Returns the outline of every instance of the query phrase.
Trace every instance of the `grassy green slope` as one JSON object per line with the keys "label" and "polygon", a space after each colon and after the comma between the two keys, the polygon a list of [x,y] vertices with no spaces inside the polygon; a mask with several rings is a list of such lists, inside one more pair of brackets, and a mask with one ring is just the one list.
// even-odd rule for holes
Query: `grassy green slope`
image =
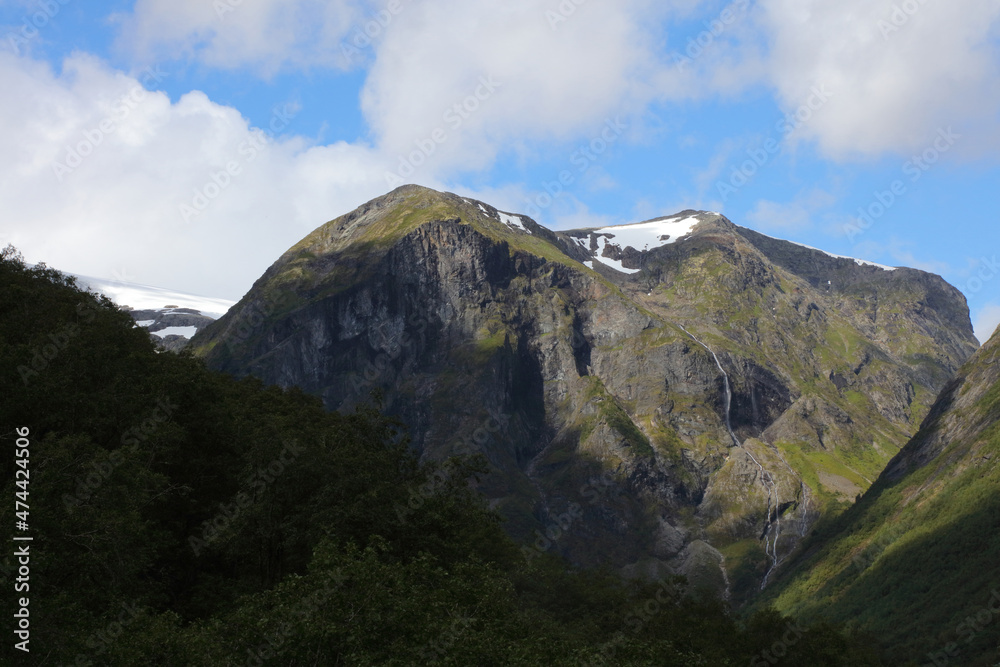
{"label": "grassy green slope", "polygon": [[996,334],[962,370],[957,380],[945,391],[923,427],[855,508],[813,535],[805,555],[779,580],[765,602],[773,602],[779,610],[840,621],[876,634],[903,665],[906,661],[949,660],[946,664],[991,665],[997,663],[1000,619],[1000,467],[1000,378],[1000,335]]}
{"label": "grassy green slope", "polygon": [[[13,640],[0,647],[0,665],[210,666],[266,665],[746,665],[781,644],[789,663],[836,667],[881,664],[864,644],[823,625],[808,628],[769,612],[740,623],[719,604],[683,597],[685,583],[672,578],[649,584],[628,584],[604,573],[574,570],[552,556],[536,554],[527,560],[465,480],[483,470],[472,461],[419,465],[396,424],[368,408],[349,415],[328,412],[313,398],[210,372],[190,356],[158,353],[146,333],[108,300],[78,291],[72,280],[44,267],[28,268],[11,248],[0,250],[0,418],[7,446],[28,450],[1,463],[6,498],[30,498],[30,558],[19,561],[13,550],[0,557],[0,577],[9,587],[30,559],[30,590],[21,605],[30,610],[30,654],[15,649]],[[8,503],[0,515],[11,526],[15,507]]]}
{"label": "grassy green slope", "polygon": [[[865,491],[909,439],[934,402],[934,388],[922,384],[935,373],[925,373],[913,356],[932,356],[940,348],[927,332],[911,325],[907,337],[896,332],[907,320],[883,315],[873,333],[861,307],[843,308],[846,296],[815,289],[806,280],[765,259],[744,244],[715,241],[680,258],[664,260],[660,284],[629,294],[668,321],[682,322],[721,357],[735,392],[748,391],[739,367],[747,362],[769,370],[791,390],[794,405],[761,436],[779,450],[782,459],[775,458],[772,474],[784,474],[786,463],[805,484],[805,509],[827,522],[852,505],[855,496]],[[725,510],[717,524],[709,527],[713,545],[725,551],[737,601],[755,596],[766,562],[760,550],[744,549],[739,535],[725,535],[733,519]],[[883,299],[883,310],[904,310],[915,297],[906,283],[885,282],[877,287]],[[784,557],[797,537],[797,527],[789,527],[782,536],[781,546]],[[908,386],[913,393],[909,405],[898,401],[892,392]],[[837,386],[833,377],[851,378],[852,386]],[[784,518],[798,518],[802,508],[794,505]],[[783,502],[793,490],[783,481]],[[724,492],[718,498],[724,511],[728,500]],[[894,418],[885,405],[899,405]],[[758,435],[744,428],[743,438]],[[913,369],[911,375],[899,374],[905,368]],[[852,291],[864,292],[859,284]]]}
{"label": "grassy green slope", "polygon": [[[276,286],[288,282],[304,282],[307,288],[323,284],[340,291],[362,281],[366,275],[352,271],[355,258],[370,267],[375,265],[374,259],[388,251],[396,242],[422,225],[432,222],[451,221],[469,225],[495,241],[506,242],[512,251],[525,251],[548,260],[578,267],[582,265],[567,256],[552,243],[548,234],[524,233],[505,224],[478,202],[417,186],[405,186],[346,215],[324,224],[291,248],[276,264],[277,270],[269,282]],[[328,270],[324,265],[332,252],[339,261]]]}
{"label": "grassy green slope", "polygon": [[[634,276],[601,276],[564,253],[557,235],[522,217],[531,234],[513,229],[489,205],[416,186],[405,186],[317,229],[281,257],[238,306],[194,340],[194,350],[221,369],[231,346],[212,348],[246,321],[251,335],[281,340],[286,333],[269,328],[286,314],[364,283],[379,269],[379,260],[403,239],[425,242],[443,229],[462,232],[450,238],[447,248],[461,253],[465,233],[485,238],[534,265],[530,276],[520,275],[472,309],[469,340],[448,351],[448,363],[423,371],[436,379],[428,424],[448,424],[454,406],[476,395],[476,387],[511,360],[522,336],[565,341],[574,338],[578,283],[567,289],[564,266],[593,278],[595,289],[584,297],[591,302],[609,297],[648,317],[654,326],[611,346],[594,344],[593,355],[629,376],[591,387],[592,378],[567,380],[566,409],[556,419],[569,439],[548,450],[544,463],[553,466],[581,448],[615,470],[624,460],[647,460],[655,451],[669,462],[675,476],[694,489],[699,483],[684,456],[699,463],[699,474],[709,475],[720,465],[729,442],[721,428],[682,440],[678,434],[685,425],[719,422],[718,408],[664,387],[663,376],[635,371],[657,346],[687,344],[687,336],[672,324],[683,324],[719,354],[733,384],[734,397],[748,403],[762,372],[787,391],[794,404],[767,433],[744,423],[739,437],[756,440],[777,474],[783,475],[786,463],[807,486],[800,496],[796,479],[783,484],[781,504],[790,519],[814,512],[830,518],[849,506],[857,493],[864,491],[905,443],[928,410],[939,385],[926,380],[935,372],[906,374],[941,347],[927,330],[912,325],[911,306],[923,293],[905,280],[891,283],[881,271],[861,269],[851,262],[837,269],[854,282],[841,291],[820,287],[771,259],[741,237],[730,223],[710,223],[688,240],[644,261],[644,271]],[[767,565],[763,553],[748,547],[755,511],[722,494],[717,494],[722,520],[707,529],[714,545],[725,550],[733,573],[746,565],[746,596],[753,595]],[[781,535],[783,556],[792,550],[798,534],[794,527]],[[878,324],[869,318],[866,305],[877,282]],[[698,381],[715,378],[714,363],[705,359]],[[602,318],[618,321],[624,311],[604,306]],[[399,390],[415,396],[419,382],[411,377]],[[620,447],[608,447],[609,430],[622,435]],[[542,322],[534,333],[522,330],[526,320]],[[908,404],[898,399],[907,386],[914,392]],[[696,532],[704,528],[692,515],[687,528]],[[586,465],[571,474],[584,479],[591,469]],[[662,419],[654,413],[664,403],[671,406]],[[834,378],[850,378],[850,388],[834,382]],[[268,324],[252,325],[257,312]],[[956,367],[954,355],[938,355]],[[639,399],[626,384],[641,387]],[[439,439],[456,434],[446,427]],[[732,524],[745,528],[726,534]],[[694,345],[695,356],[708,354]],[[233,365],[246,368],[246,358]]]}
{"label": "grassy green slope", "polygon": [[[851,415],[853,428],[839,433],[831,430],[826,449],[808,438],[777,439],[776,443],[797,473],[802,474],[823,507],[837,503],[845,497],[820,482],[820,473],[830,473],[854,483],[861,490],[866,489],[909,436],[905,430],[878,412],[869,397],[856,391],[842,391],[829,380],[830,373],[850,374],[866,354],[871,354],[875,347],[847,317],[831,309],[819,320],[802,317],[801,294],[809,288],[779,267],[769,267],[774,279],[757,286],[738,287],[741,269],[716,248],[709,248],[686,259],[669,282],[651,292],[653,308],[669,318],[687,322],[692,331],[717,352],[733,359],[747,359],[774,371],[792,387],[796,396],[811,397]],[[916,422],[927,412],[932,397],[925,391],[911,404]],[[783,433],[806,436],[809,424],[791,424]],[[877,364],[871,364],[861,372],[865,374],[877,371]],[[706,328],[705,323],[714,323],[716,327]],[[921,338],[925,348],[931,344]]]}

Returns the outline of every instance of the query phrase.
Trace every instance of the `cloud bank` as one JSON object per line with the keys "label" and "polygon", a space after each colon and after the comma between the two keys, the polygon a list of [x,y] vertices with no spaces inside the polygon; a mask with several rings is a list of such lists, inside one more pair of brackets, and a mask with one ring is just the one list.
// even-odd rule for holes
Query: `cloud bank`
{"label": "cloud bank", "polygon": [[[255,128],[236,110],[193,90],[174,101],[154,90],[169,73],[155,67],[126,74],[87,54],[71,55],[58,72],[29,56],[0,55],[0,81],[10,102],[0,105],[0,146],[9,159],[0,164],[0,195],[5,203],[0,237],[25,249],[30,258],[102,278],[124,269],[141,282],[237,299],[275,256],[315,226],[389,189],[392,177],[439,187],[469,173],[486,172],[503,156],[531,161],[552,145],[592,137],[610,118],[628,119],[627,141],[643,141],[642,114],[695,100],[771,89],[783,112],[794,112],[817,84],[834,92],[822,112],[788,139],[814,142],[825,155],[844,161],[920,151],[943,125],[974,136],[946,158],[994,156],[1000,125],[997,41],[1000,1],[921,1],[735,0],[731,22],[714,4],[692,0],[665,8],[647,0],[542,2],[535,0],[419,3],[405,0],[379,2],[138,0],[131,12],[114,17],[120,27],[118,48],[136,63],[176,61],[221,71],[246,70],[266,79],[284,71],[365,68],[359,103],[371,133],[368,140],[325,144],[280,133],[297,109],[279,102],[265,127]],[[753,213],[764,227],[791,229],[808,227],[810,214],[828,204],[823,192],[789,203],[762,201]],[[713,26],[725,25],[697,55],[681,66],[676,57]],[[513,194],[519,187],[498,183],[492,189]],[[185,279],[176,279],[179,262],[187,263]],[[893,6],[913,9],[894,16]]]}

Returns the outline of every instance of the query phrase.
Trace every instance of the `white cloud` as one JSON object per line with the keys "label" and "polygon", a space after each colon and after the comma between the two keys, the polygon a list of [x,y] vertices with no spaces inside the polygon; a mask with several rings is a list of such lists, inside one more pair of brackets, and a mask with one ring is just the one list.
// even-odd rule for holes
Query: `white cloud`
{"label": "white cloud", "polygon": [[694,174],[694,181],[697,191],[697,199],[702,200],[710,193],[715,196],[716,192],[715,187],[738,147],[738,143],[730,139],[725,141],[719,146],[707,165]]}
{"label": "white cloud", "polygon": [[[440,125],[449,131],[446,141],[436,144],[433,157],[409,178],[434,187],[462,170],[491,166],[499,151],[536,139],[559,141],[600,135],[606,121],[636,111],[661,92],[645,84],[658,66],[649,42],[653,25],[638,25],[634,14],[647,0],[631,0],[627,6],[587,3],[553,29],[546,17],[547,3],[525,1],[471,6],[452,0],[433,4],[408,4],[372,48],[375,61],[364,90],[365,106],[377,143],[313,146],[301,139],[274,140],[262,149],[253,145],[254,130],[237,110],[217,103],[195,90],[172,103],[165,94],[146,91],[132,78],[85,54],[69,57],[58,74],[38,61],[4,55],[0,60],[0,83],[8,99],[21,102],[0,107],[5,130],[0,146],[10,159],[0,165],[0,192],[6,207],[0,215],[0,233],[23,250],[27,258],[100,278],[125,269],[140,283],[236,299],[279,253],[324,221],[387,191],[386,172],[398,168],[398,157]],[[209,3],[139,0],[132,15],[118,18],[134,53],[186,55],[216,68],[254,66],[266,72],[337,59],[296,22],[313,6],[304,0],[294,4],[287,19],[268,21],[277,2],[244,3],[219,21]],[[481,76],[501,83],[457,128],[443,122],[443,113],[481,86]],[[335,17],[314,30],[345,31],[343,21]],[[574,207],[560,204],[546,214],[560,217]],[[114,120],[107,132],[93,133],[108,119]],[[83,145],[80,165],[70,150]],[[230,163],[239,174],[225,174]]]}
{"label": "white cloud", "polygon": [[[448,135],[430,161],[441,167],[477,169],[489,166],[499,151],[535,139],[559,141],[574,138],[600,129],[605,120],[640,112],[649,101],[664,94],[651,83],[664,71],[674,71],[658,59],[652,36],[662,12],[645,0],[582,4],[562,22],[554,22],[545,14],[560,5],[532,0],[512,0],[469,3],[459,0],[442,0],[433,3],[413,4],[407,11],[406,21],[393,25],[380,45],[362,95],[362,108],[382,147],[396,154],[409,154],[438,127]],[[496,84],[491,92],[482,82],[492,80]],[[453,109],[467,100],[467,112]]]}
{"label": "white cloud", "polygon": [[[173,103],[164,94],[147,92],[138,105],[127,103],[137,80],[84,55],[68,59],[59,75],[32,59],[0,56],[0,82],[10,103],[0,105],[0,149],[8,159],[0,165],[0,233],[35,259],[100,277],[125,267],[141,282],[236,298],[281,250],[323,221],[387,190],[385,174],[430,139],[434,152],[409,179],[437,187],[465,171],[491,168],[502,151],[529,159],[554,144],[598,137],[607,120],[621,117],[627,126],[622,142],[646,138],[642,120],[659,103],[742,91],[771,80],[784,107],[794,110],[814,85],[824,84],[836,94],[796,136],[815,138],[829,155],[850,156],[923,148],[938,125],[952,125],[969,138],[995,118],[1000,105],[995,48],[986,39],[1000,12],[999,2],[926,3],[902,29],[883,40],[876,23],[892,5],[889,1],[762,0],[687,68],[676,68],[669,54],[683,49],[689,35],[663,38],[666,21],[708,5],[695,0],[670,8],[645,0],[582,4],[557,23],[546,12],[558,11],[559,3],[540,0],[402,2],[362,56],[370,65],[361,102],[375,142],[315,146],[300,138],[273,141],[250,160],[242,150],[254,133],[240,113],[194,90]],[[220,0],[234,10],[219,15],[213,3],[196,0],[137,0],[132,12],[121,16],[120,46],[139,59],[188,58],[214,69],[249,67],[268,77],[281,70],[352,66],[342,49],[388,1]],[[750,218],[764,227],[792,230],[805,226],[826,203],[807,196],[788,203],[760,201]],[[240,171],[201,214],[185,225],[177,211],[234,159]],[[52,167],[125,104],[130,107],[78,168],[57,177]],[[563,196],[544,214],[557,228],[591,216],[577,200]],[[694,182],[700,206],[719,210],[720,203],[700,203],[722,167],[726,144]],[[524,211],[538,193],[538,184],[504,189],[512,211]],[[183,283],[175,279],[178,257],[197,264]],[[987,149],[991,141],[978,139],[960,147]],[[445,115],[466,100],[476,108]],[[994,137],[1000,124],[992,123],[982,136]],[[431,139],[436,127],[445,131],[443,142]],[[95,246],[85,257],[73,250]]]}
{"label": "white cloud", "polygon": [[[144,58],[190,58],[214,68],[257,67],[267,76],[284,68],[341,67],[359,64],[343,47],[353,47],[359,32],[379,33],[361,57],[370,65],[361,95],[361,107],[379,149],[394,157],[393,171],[410,181],[408,166],[420,162],[418,177],[429,178],[491,167],[501,150],[522,155],[538,148],[532,141],[561,142],[599,134],[605,121],[622,118],[632,135],[642,133],[639,122],[650,101],[698,96],[702,87],[694,71],[682,72],[663,55],[660,31],[667,17],[687,14],[704,0],[685,0],[682,6],[665,7],[650,0],[626,0],[616,3],[561,3],[544,0],[490,0],[476,3],[448,0],[426,3],[361,0],[338,4],[309,0],[243,2],[221,16],[204,0],[139,0],[131,14],[122,15],[121,45]],[[369,19],[381,16],[384,28]],[[237,0],[219,0],[227,7]]]}
{"label": "white cloud", "polygon": [[[137,0],[131,14],[116,16],[121,25],[119,46],[131,54],[147,61],[192,57],[209,66],[225,69],[251,66],[269,76],[286,66],[301,68],[316,66],[347,68],[361,63],[364,50],[355,48],[353,43],[364,44],[365,21],[378,12],[367,13],[364,0],[329,2],[322,0],[157,0]],[[383,23],[388,26],[399,15],[390,13]],[[378,37],[383,28],[377,25],[369,33]]]}
{"label": "white cloud", "polygon": [[[796,136],[815,138],[824,152],[838,158],[877,156],[885,152],[907,153],[927,149],[940,127],[954,126],[955,131],[977,139],[959,146],[955,153],[988,154],[1000,146],[1000,126],[996,121],[1000,106],[1000,90],[995,83],[1000,72],[996,36],[1000,4],[992,0],[952,0],[948,2],[877,0],[761,0],[761,26],[770,42],[769,73],[785,111],[795,110],[809,98],[812,87],[823,85],[834,95]],[[893,7],[917,7],[913,14],[896,15],[899,30],[892,30]]]}
{"label": "white cloud", "polygon": [[[345,49],[370,25],[376,38],[360,59],[372,63],[362,96],[362,108],[380,145],[395,155],[408,155],[438,127],[448,134],[427,161],[431,169],[480,169],[490,166],[500,149],[516,149],[533,139],[558,140],[580,137],[608,117],[623,115],[638,120],[651,103],[739,93],[759,84],[772,85],[785,112],[796,112],[819,87],[833,95],[818,109],[808,109],[809,120],[791,135],[791,140],[815,139],[826,154],[841,159],[867,158],[889,152],[906,154],[930,147],[939,128],[952,127],[964,137],[977,136],[976,141],[960,141],[953,154],[988,154],[1000,147],[1000,90],[994,84],[1000,72],[996,35],[1000,22],[1000,1],[971,0],[949,2],[877,0],[761,0],[744,10],[740,2],[731,3],[738,16],[683,68],[675,67],[674,55],[684,55],[693,35],[664,31],[674,19],[689,20],[698,12],[710,23],[720,17],[718,5],[695,0],[663,6],[648,0],[624,0],[614,3],[559,3],[542,0],[486,0],[474,3],[451,0],[429,2],[357,0],[333,3],[317,0],[218,0],[138,0],[132,13],[122,16],[121,44],[146,57],[190,57],[215,68],[253,66],[270,75],[282,68],[347,67],[360,64]],[[487,99],[469,101],[477,109],[464,117],[445,114],[481,89],[481,76],[500,83]],[[894,7],[917,8],[894,16]],[[233,9],[219,16],[218,3]],[[370,20],[382,14],[382,26]]]}
{"label": "white cloud", "polygon": [[1000,325],[1000,304],[996,303],[992,303],[985,306],[981,309],[975,318],[974,325],[975,334],[980,343],[984,343],[990,339]]}
{"label": "white cloud", "polygon": [[596,214],[590,211],[586,205],[573,198],[569,203],[570,210],[565,212],[553,211],[554,220],[550,228],[560,230],[590,228],[598,228],[634,222],[638,220],[625,220],[617,219],[611,216]]}
{"label": "white cloud", "polygon": [[[165,94],[145,90],[134,80],[85,55],[69,58],[58,76],[45,64],[0,54],[0,85],[10,103],[0,105],[0,152],[7,158],[0,162],[0,234],[23,251],[27,259],[85,275],[111,279],[114,271],[127,271],[134,281],[212,296],[238,298],[282,251],[325,221],[385,192],[383,173],[386,165],[373,148],[340,142],[327,146],[310,146],[300,139],[267,139],[234,109],[214,103],[202,92],[190,92],[173,104]],[[185,222],[180,207],[204,204],[204,210]],[[294,113],[294,107],[278,106],[278,113]],[[226,174],[227,164],[236,174]]]}

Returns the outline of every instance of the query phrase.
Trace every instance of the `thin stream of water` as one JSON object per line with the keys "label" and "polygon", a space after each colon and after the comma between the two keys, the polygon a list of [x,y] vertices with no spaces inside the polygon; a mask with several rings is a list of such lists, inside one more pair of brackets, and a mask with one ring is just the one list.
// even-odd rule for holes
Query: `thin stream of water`
{"label": "thin stream of water", "polygon": [[761,583],[761,590],[765,587],[771,573],[778,564],[777,544],[780,533],[780,518],[778,514],[778,498],[776,484],[773,477],[740,441],[731,427],[731,401],[732,395],[728,375],[714,351],[682,326],[679,327],[693,340],[710,353],[723,377],[725,390],[724,399],[724,419],[727,430],[735,446],[743,450],[759,469],[761,481],[768,493],[767,500],[767,522],[765,528],[765,555],[771,559],[771,564]]}

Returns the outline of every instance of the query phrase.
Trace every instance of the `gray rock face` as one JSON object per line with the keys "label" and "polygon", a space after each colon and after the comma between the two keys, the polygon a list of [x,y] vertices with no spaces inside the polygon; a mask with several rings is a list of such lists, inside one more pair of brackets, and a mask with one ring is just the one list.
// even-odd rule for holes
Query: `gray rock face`
{"label": "gray rock face", "polygon": [[[129,314],[138,322],[151,322],[145,326],[151,335],[172,327],[195,327],[197,331],[201,331],[215,320],[211,317],[202,315],[200,311],[188,308],[166,307],[157,309],[129,309]],[[152,335],[157,345],[163,349],[174,352],[178,352],[187,347],[190,342],[188,337],[178,334]]]}
{"label": "gray rock face", "polygon": [[957,372],[940,393],[917,433],[885,467],[881,475],[847,513],[818,530],[775,579],[759,603],[808,620],[821,617],[836,623],[854,622],[860,630],[879,638],[887,653],[899,664],[919,664],[940,653],[943,638],[954,642],[949,656],[966,665],[990,665],[996,662],[997,635],[971,629],[975,613],[987,620],[986,601],[1000,600],[1000,541],[997,530],[1000,513],[1000,453],[1000,329]]}
{"label": "gray rock face", "polygon": [[[192,345],[213,367],[318,394],[330,409],[349,410],[379,388],[387,410],[404,419],[422,456],[436,458],[473,451],[483,453],[494,471],[480,487],[531,553],[556,551],[581,564],[608,563],[642,572],[651,559],[729,594],[747,595],[788,555],[818,516],[838,510],[856,489],[865,488],[917,427],[946,378],[976,349],[962,295],[938,278],[916,271],[891,272],[834,259],[838,281],[819,286],[825,268],[797,269],[795,246],[759,248],[750,234],[717,215],[704,214],[690,235],[656,249],[611,248],[633,275],[596,263],[594,271],[580,264],[594,251],[579,244],[587,231],[553,233],[521,215],[518,225],[490,206],[408,185],[322,227],[282,256],[228,314],[196,337]],[[684,328],[713,349],[729,379],[724,378],[712,356]],[[726,381],[731,392],[728,416],[739,446],[726,427]]]}

